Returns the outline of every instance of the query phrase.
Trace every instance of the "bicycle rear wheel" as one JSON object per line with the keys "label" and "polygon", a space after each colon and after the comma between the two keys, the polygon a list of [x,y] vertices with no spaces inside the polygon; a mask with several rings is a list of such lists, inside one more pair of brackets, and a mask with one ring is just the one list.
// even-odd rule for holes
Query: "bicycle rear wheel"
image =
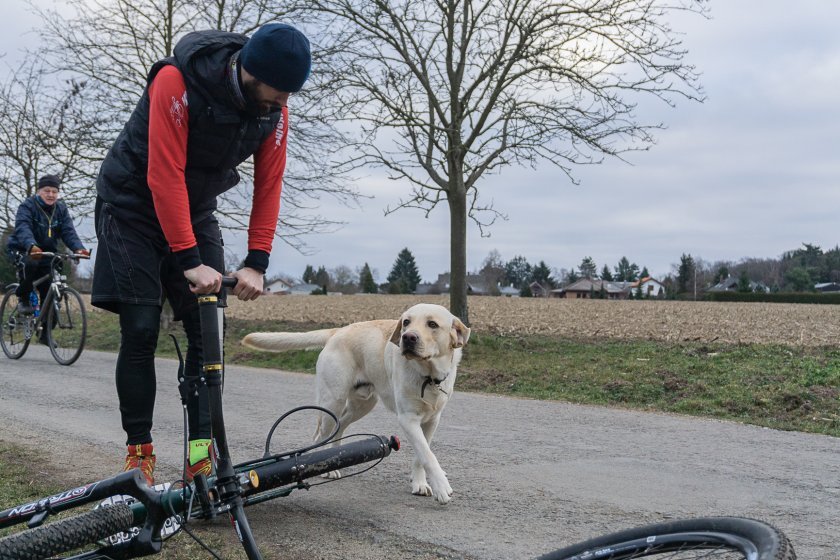
{"label": "bicycle rear wheel", "polygon": [[640,558],[657,558],[673,560],[713,559],[720,560],[796,560],[794,550],[786,536],[779,530],[761,521],[742,518],[723,517],[690,519],[652,525],[627,530],[593,539],[541,556],[538,560],[626,560]]}
{"label": "bicycle rear wheel", "polygon": [[52,355],[59,364],[70,365],[76,361],[82,353],[86,338],[86,313],[83,301],[78,292],[72,288],[66,287],[60,291],[60,297],[49,306],[46,319],[47,338]]}
{"label": "bicycle rear wheel", "polygon": [[7,560],[39,560],[77,549],[107,538],[112,535],[128,530],[134,523],[134,517],[130,505],[119,504],[92,510],[74,517],[59,520],[43,526],[11,535],[0,539],[0,558]]}
{"label": "bicycle rear wheel", "polygon": [[6,292],[0,304],[0,328],[2,328],[2,335],[0,342],[3,352],[11,359],[18,359],[23,356],[29,345],[34,323],[31,316],[21,315],[17,311],[19,300],[16,294],[17,284],[11,284],[6,287]]}

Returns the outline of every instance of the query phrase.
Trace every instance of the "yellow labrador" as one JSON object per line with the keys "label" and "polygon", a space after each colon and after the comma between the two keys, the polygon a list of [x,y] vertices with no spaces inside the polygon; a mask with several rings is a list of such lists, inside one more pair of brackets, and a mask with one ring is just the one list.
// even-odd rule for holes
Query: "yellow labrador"
{"label": "yellow labrador", "polygon": [[[469,339],[470,329],[441,305],[418,304],[405,311],[399,320],[378,320],[355,323],[341,328],[320,330],[303,333],[252,333],[243,338],[243,344],[252,348],[271,351],[323,348],[316,363],[316,393],[318,405],[334,412],[339,419],[340,427],[337,437],[341,437],[347,427],[370,412],[378,400],[396,414],[400,425],[416,454],[411,477],[412,493],[433,497],[443,505],[450,500],[452,490],[445,473],[430,448],[442,411],[453,392],[457,367],[461,358],[461,349]],[[323,414],[318,423],[316,438],[327,437],[333,428],[333,421]]]}

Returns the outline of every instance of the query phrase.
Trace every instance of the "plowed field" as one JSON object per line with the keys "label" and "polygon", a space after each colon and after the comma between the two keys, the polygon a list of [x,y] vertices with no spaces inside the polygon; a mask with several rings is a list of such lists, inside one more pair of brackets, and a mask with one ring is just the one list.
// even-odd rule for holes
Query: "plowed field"
{"label": "plowed field", "polygon": [[[523,298],[473,297],[469,301],[470,322],[475,331],[507,335],[541,334],[575,338],[599,338],[736,343],[774,343],[795,346],[836,345],[840,339],[840,306],[828,305],[656,301],[620,301]],[[449,307],[448,296],[409,296],[355,295],[346,296],[265,296],[254,302],[231,301],[229,311],[232,317],[263,320],[274,318],[296,322],[341,325],[366,320],[398,317],[407,307],[419,302],[437,303]]]}

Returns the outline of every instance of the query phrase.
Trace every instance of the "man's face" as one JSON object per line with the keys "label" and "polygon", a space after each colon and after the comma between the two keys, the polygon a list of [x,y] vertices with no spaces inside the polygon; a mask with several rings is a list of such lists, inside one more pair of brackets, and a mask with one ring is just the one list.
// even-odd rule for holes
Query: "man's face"
{"label": "man's face", "polygon": [[243,81],[243,87],[249,110],[258,115],[266,115],[271,112],[277,111],[281,108],[287,105],[290,94],[289,92],[282,92],[267,85],[255,79]]}
{"label": "man's face", "polygon": [[37,193],[42,200],[48,205],[51,206],[55,204],[58,199],[59,195],[59,189],[54,187],[46,186],[48,187],[43,187],[37,190]]}

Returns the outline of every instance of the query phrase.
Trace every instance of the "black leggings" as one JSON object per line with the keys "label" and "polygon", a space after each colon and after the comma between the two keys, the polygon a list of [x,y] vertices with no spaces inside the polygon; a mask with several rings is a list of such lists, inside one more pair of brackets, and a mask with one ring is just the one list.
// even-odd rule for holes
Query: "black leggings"
{"label": "black leggings", "polygon": [[[152,441],[151,433],[156,392],[156,377],[154,360],[160,327],[161,307],[152,305],[141,305],[121,303],[119,307],[121,342],[116,368],[116,386],[119,400],[122,425],[127,435],[126,445],[147,443]],[[184,314],[182,320],[187,339],[187,350],[185,362],[185,376],[198,378],[201,372],[202,356],[202,344],[198,309],[194,308]],[[209,439],[211,435],[208,396],[206,386],[200,386],[197,396],[192,391],[187,403],[190,439]]]}

